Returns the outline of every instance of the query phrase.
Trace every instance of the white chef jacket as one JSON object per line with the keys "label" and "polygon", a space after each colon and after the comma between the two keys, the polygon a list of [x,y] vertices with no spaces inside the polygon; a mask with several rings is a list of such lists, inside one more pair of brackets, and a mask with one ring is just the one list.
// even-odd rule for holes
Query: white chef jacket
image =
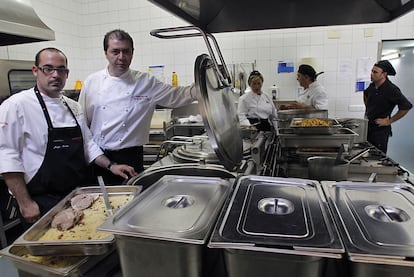
{"label": "white chef jacket", "polygon": [[[48,137],[48,125],[40,104],[32,88],[18,93],[5,100],[0,106],[0,173],[13,172],[23,172],[25,180],[27,183],[35,176],[43,161],[47,147]],[[54,127],[63,127],[76,126],[75,120],[68,109],[61,100],[64,99],[72,111],[81,128],[84,142],[85,161],[89,163],[103,153],[93,140],[85,119],[81,106],[75,101],[62,95],[60,98],[51,98],[41,93],[40,94],[43,98]]]}
{"label": "white chef jacket", "polygon": [[149,74],[129,69],[126,73],[119,77],[114,77],[109,74],[107,68],[90,75],[85,81],[78,100],[85,110],[87,121],[95,141],[103,150],[114,150],[145,145],[149,140],[149,133],[152,116],[157,104],[166,107],[178,107],[190,103],[196,99],[196,93],[194,85],[183,87],[173,87],[160,81]]}
{"label": "white chef jacket", "polygon": [[325,110],[328,109],[328,98],[324,88],[322,85],[320,85],[318,81],[313,81],[309,86],[298,98],[297,102],[303,103],[307,105],[311,105],[317,109],[321,110]]}
{"label": "white chef jacket", "polygon": [[243,126],[250,126],[250,121],[246,118],[253,118],[270,119],[271,121],[277,118],[277,112],[273,102],[271,98],[268,94],[264,93],[263,92],[259,95],[255,93],[250,88],[238,99],[238,113],[240,124]]}

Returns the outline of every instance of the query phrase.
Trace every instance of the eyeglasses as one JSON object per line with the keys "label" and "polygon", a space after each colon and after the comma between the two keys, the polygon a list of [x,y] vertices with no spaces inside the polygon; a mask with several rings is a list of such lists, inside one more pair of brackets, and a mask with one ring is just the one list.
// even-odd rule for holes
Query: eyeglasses
{"label": "eyeglasses", "polygon": [[59,74],[67,74],[69,73],[69,69],[65,68],[59,68],[47,66],[42,66],[44,67],[36,67],[40,70],[45,74],[48,75],[52,74],[56,71]]}
{"label": "eyeglasses", "polygon": [[253,70],[255,71],[252,71],[250,75],[253,76],[261,76],[261,73],[259,71]]}

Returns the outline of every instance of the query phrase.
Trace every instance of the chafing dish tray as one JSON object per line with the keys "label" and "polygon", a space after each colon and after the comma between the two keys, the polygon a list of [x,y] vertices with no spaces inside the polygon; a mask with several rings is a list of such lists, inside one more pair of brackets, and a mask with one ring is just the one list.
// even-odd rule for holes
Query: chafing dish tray
{"label": "chafing dish tray", "polygon": [[[87,239],[55,239],[51,240],[45,239],[40,240],[51,227],[51,223],[55,215],[66,208],[70,207],[70,200],[75,196],[79,194],[85,194],[89,193],[98,195],[102,198],[101,188],[97,186],[77,188],[64,198],[38,221],[34,224],[15,241],[13,245],[26,247],[29,254],[39,256],[48,256],[52,255],[69,256],[102,255],[113,249],[115,239],[113,235],[105,233],[102,238],[96,239],[88,237]],[[142,186],[108,186],[107,190],[109,197],[124,196],[130,197],[131,199],[141,191]],[[104,215],[102,222],[96,222],[97,227],[106,220],[107,215]],[[85,217],[77,224],[84,224]],[[74,232],[72,228],[63,232]],[[104,207],[98,211],[104,211]],[[113,207],[114,210],[120,207]]]}
{"label": "chafing dish tray", "polygon": [[347,128],[338,128],[337,132],[331,135],[299,135],[294,133],[293,128],[278,129],[278,138],[282,147],[341,147],[341,145],[348,145],[349,149],[351,149],[354,142],[354,138],[359,135],[352,130]]}
{"label": "chafing dish tray", "polygon": [[[331,135],[337,133],[340,127],[342,127],[336,119],[322,118],[293,118],[290,124],[290,129],[291,127],[294,133],[300,135]],[[321,125],[325,123],[327,125]]]}
{"label": "chafing dish tray", "polygon": [[0,250],[0,255],[3,255],[12,261],[16,268],[21,271],[28,272],[34,276],[79,276],[79,268],[88,260],[88,256],[70,257],[54,256],[50,257],[46,256],[44,257],[34,256],[30,256],[26,248],[22,246],[12,246]]}

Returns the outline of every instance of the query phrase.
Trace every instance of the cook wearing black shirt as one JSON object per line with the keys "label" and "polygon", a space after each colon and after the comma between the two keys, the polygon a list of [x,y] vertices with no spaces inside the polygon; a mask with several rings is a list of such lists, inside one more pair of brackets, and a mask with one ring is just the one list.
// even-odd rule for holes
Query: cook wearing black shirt
{"label": "cook wearing black shirt", "polygon": [[[399,88],[388,79],[388,75],[393,76],[397,74],[391,63],[386,60],[382,60],[373,65],[371,72],[371,83],[368,88],[364,92],[364,103],[366,108],[365,115],[368,120],[368,131],[367,140],[383,152],[386,153],[387,149],[388,140],[392,133],[391,128],[391,124],[405,116],[412,107],[412,103],[404,96]],[[392,115],[391,114],[396,105],[398,107],[398,111]]]}

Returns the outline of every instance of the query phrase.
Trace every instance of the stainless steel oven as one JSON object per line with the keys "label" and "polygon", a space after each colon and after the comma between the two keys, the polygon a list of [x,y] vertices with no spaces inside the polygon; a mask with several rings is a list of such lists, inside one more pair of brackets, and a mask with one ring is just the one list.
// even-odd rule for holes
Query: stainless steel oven
{"label": "stainless steel oven", "polygon": [[36,78],[33,75],[31,70],[34,63],[33,61],[17,60],[0,60],[0,103],[5,99],[11,95],[20,91],[34,86],[36,82]]}

